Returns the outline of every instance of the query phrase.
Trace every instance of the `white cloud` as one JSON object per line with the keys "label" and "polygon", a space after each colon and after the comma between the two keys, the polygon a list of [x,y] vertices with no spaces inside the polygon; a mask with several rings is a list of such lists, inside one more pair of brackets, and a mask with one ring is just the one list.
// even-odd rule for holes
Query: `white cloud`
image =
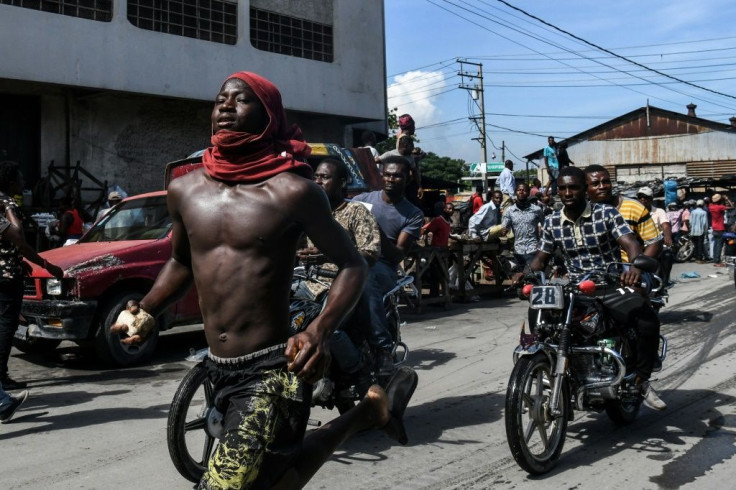
{"label": "white cloud", "polygon": [[394,77],[394,82],[388,86],[387,91],[389,109],[397,108],[397,116],[406,113],[411,114],[416,123],[417,127],[423,126],[438,122],[442,111],[437,107],[437,98],[432,96],[447,89],[447,84],[443,72],[411,71],[404,74]]}

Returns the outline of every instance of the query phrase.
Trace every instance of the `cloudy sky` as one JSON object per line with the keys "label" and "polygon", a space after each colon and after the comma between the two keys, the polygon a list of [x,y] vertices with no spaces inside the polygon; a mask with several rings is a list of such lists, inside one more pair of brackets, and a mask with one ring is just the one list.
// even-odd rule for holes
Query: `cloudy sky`
{"label": "cloudy sky", "polygon": [[[479,131],[468,118],[480,114],[479,106],[459,84],[471,86],[479,81],[459,76],[461,58],[482,65],[489,161],[501,159],[503,145],[506,158],[524,163],[523,156],[544,147],[548,134],[563,139],[646,105],[684,113],[689,102],[697,105],[697,116],[727,124],[736,113],[736,0],[661,0],[603,2],[588,0],[542,1],[534,0],[385,0],[388,106],[414,116],[421,148],[471,162],[480,160]],[[463,71],[477,75],[477,66],[466,64]]]}

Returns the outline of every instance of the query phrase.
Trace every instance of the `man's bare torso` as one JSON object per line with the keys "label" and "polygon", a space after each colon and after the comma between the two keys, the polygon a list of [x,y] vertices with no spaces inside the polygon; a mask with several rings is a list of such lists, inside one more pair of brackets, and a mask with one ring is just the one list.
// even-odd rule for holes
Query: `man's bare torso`
{"label": "man's bare torso", "polygon": [[296,244],[302,229],[295,218],[294,206],[305,205],[301,197],[306,191],[308,181],[292,174],[281,174],[256,184],[227,184],[213,180],[202,169],[175,180],[169,191],[170,204],[178,213],[185,230],[191,252],[191,265],[200,303],[208,343],[213,354],[222,357],[236,357],[287,341],[289,334],[289,294]]}

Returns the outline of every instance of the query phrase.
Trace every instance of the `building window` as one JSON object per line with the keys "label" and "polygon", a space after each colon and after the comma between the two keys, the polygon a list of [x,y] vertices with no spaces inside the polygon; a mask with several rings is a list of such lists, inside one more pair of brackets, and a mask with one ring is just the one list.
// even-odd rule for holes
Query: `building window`
{"label": "building window", "polygon": [[256,49],[319,61],[332,62],[334,57],[333,52],[333,30],[332,26],[280,14],[256,8],[250,8],[250,35],[251,43]]}
{"label": "building window", "polygon": [[233,45],[237,42],[237,0],[128,0],[127,17],[133,25],[142,29]]}
{"label": "building window", "polygon": [[9,5],[52,13],[98,21],[110,22],[112,18],[112,0],[0,0],[0,4]]}

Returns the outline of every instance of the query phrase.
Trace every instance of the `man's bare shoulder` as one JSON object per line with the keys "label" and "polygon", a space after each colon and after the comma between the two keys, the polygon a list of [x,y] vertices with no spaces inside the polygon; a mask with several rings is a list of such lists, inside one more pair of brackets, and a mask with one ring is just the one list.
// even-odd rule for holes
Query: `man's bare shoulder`
{"label": "man's bare shoulder", "polygon": [[204,168],[198,168],[171,181],[167,189],[169,194],[179,195],[183,192],[187,192],[191,191],[192,187],[204,184],[208,180]]}
{"label": "man's bare shoulder", "polygon": [[283,198],[285,204],[292,203],[296,205],[305,205],[305,200],[309,202],[316,199],[320,202],[326,202],[326,196],[322,188],[310,180],[290,172],[283,172],[272,177],[263,183],[268,187],[268,189],[280,198]]}

